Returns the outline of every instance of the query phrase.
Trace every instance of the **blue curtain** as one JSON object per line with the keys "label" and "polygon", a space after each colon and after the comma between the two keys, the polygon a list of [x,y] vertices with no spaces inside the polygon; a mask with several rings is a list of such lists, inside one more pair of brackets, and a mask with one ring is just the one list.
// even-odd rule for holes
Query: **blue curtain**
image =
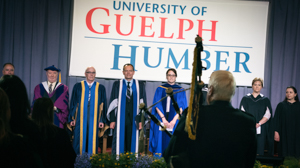
{"label": "blue curtain", "polygon": [[32,100],[34,87],[41,82],[46,80],[44,68],[51,65],[55,65],[62,69],[62,82],[68,84],[69,55],[69,51],[71,23],[71,19],[73,0],[0,0],[0,66],[7,62],[12,62],[15,66],[15,74],[22,79],[26,86],[30,100]]}
{"label": "blue curtain", "polygon": [[[70,42],[73,0],[0,0],[0,66],[7,62],[12,62],[15,66],[15,74],[19,76],[24,82],[27,88],[30,98],[32,101],[34,87],[39,83],[46,80],[46,76],[43,68],[54,64],[62,70],[62,82],[69,86],[70,94],[75,83],[85,78],[81,77],[68,77],[70,57]],[[267,45],[265,64],[265,72],[264,87],[261,93],[270,98],[274,110],[278,103],[284,99],[286,86],[293,85],[300,90],[300,80],[299,76],[300,68],[300,49],[300,0],[269,0],[269,13]],[[246,94],[252,92],[252,89],[247,87],[237,87],[235,96],[233,98],[232,103],[234,107],[238,107],[241,99]],[[152,82],[146,81],[146,85],[148,105],[152,104],[155,88],[163,82]],[[106,87],[107,99],[109,100],[112,84],[114,80],[106,79],[96,79]],[[189,84],[180,84],[185,88],[189,87]],[[163,71],[161,75],[166,75]],[[189,96],[189,91],[186,95]]]}

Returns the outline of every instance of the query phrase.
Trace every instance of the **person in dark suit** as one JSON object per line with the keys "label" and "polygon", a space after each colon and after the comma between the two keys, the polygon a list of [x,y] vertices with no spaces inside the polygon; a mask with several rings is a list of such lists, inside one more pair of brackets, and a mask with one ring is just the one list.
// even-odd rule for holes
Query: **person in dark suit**
{"label": "person in dark suit", "polygon": [[233,108],[230,102],[233,95],[234,95],[236,86],[234,77],[229,71],[216,71],[212,73],[209,81],[207,97],[208,105],[199,107],[199,110],[197,124],[195,125],[196,129],[196,140],[191,140],[185,130],[187,110],[185,110],[167,148],[164,152],[163,156],[170,167],[198,167],[213,168],[217,167],[228,168],[253,168],[256,156],[256,148],[257,144],[256,137],[256,121],[252,114],[245,113],[237,109]]}

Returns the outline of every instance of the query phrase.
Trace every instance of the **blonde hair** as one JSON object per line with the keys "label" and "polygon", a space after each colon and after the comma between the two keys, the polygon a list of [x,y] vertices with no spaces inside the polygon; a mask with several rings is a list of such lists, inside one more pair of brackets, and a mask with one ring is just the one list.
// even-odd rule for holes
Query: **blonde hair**
{"label": "blonde hair", "polygon": [[257,78],[254,78],[252,82],[252,87],[256,81],[260,81],[263,88],[263,79],[259,78],[255,77]]}
{"label": "blonde hair", "polygon": [[213,87],[213,95],[212,99],[217,100],[228,100],[230,101],[235,92],[236,83],[234,77],[231,72],[222,70],[220,70],[212,73],[209,81],[208,87]]}

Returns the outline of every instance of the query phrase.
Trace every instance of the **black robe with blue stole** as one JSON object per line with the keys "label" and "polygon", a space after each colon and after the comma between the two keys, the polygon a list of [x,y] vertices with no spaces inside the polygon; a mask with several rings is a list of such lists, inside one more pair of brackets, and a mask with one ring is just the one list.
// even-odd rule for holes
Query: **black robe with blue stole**
{"label": "black robe with blue stole", "polygon": [[[86,81],[82,81],[75,84],[73,89],[71,102],[70,107],[69,123],[70,122],[75,119],[76,123],[74,131],[74,135],[73,146],[76,154],[82,154],[86,152],[92,154],[96,154],[98,151],[98,138],[99,122],[106,123],[106,106],[107,108],[106,99],[106,94],[105,87],[97,82],[94,82],[90,89]],[[89,98],[89,88],[90,90],[90,101]]]}

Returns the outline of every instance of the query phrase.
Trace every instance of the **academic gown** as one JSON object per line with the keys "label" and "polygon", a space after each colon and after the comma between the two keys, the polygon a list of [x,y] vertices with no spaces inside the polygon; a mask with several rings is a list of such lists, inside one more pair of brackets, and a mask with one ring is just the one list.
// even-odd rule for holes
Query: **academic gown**
{"label": "academic gown", "polygon": [[[159,130],[159,126],[157,125],[152,121],[151,120],[150,132],[149,145],[149,149],[153,154],[158,153],[162,154],[162,153],[166,148],[169,144],[170,138],[165,132]],[[172,121],[176,114],[177,114],[172,104],[172,100],[168,97],[161,102],[156,105],[152,107],[152,114],[155,115],[162,123],[162,120],[158,113],[157,114],[156,108],[157,108],[163,113],[165,117],[168,122]],[[174,84],[176,85],[171,85],[167,83],[158,87],[156,90],[153,101],[153,104],[157,102],[162,98],[166,96],[166,90],[170,87],[173,89],[173,93],[184,90],[181,86]],[[187,109],[187,101],[185,91],[174,94],[174,97],[180,109],[181,107],[184,111],[186,107]],[[173,130],[174,131],[178,123],[178,119],[175,124]]]}
{"label": "academic gown", "polygon": [[300,102],[290,103],[286,101],[283,101],[278,104],[276,109],[275,112],[275,131],[277,131],[278,132],[280,137],[278,154],[283,157],[287,156],[300,157]]}
{"label": "academic gown", "polygon": [[187,168],[187,167],[194,168],[253,168],[256,156],[256,143],[257,145],[256,136],[255,119],[251,114],[243,112],[237,109],[233,108],[230,102],[217,100],[209,103],[211,105],[200,106],[197,119],[196,136],[196,140],[191,140],[185,130],[187,113],[188,108],[184,111],[175,131],[172,136],[169,145],[164,152],[164,158],[168,165],[172,156],[174,156],[172,163],[174,167]]}
{"label": "academic gown", "polygon": [[[109,107],[107,113],[107,118],[110,122],[114,122],[116,123],[113,136],[112,149],[112,154],[117,154],[124,153],[125,145],[125,125],[126,95],[127,83],[124,78],[120,80],[115,81],[113,85],[111,95]],[[139,105],[141,103],[145,103],[145,107],[147,102],[146,95],[144,83],[137,80],[133,78],[133,83],[131,87],[132,89],[133,107],[132,120],[131,118],[132,124],[131,147],[130,152],[138,153],[138,139],[139,137],[138,122],[140,122]],[[116,121],[111,120],[111,113],[115,113]],[[137,121],[136,118],[139,118]]]}
{"label": "academic gown", "polygon": [[61,83],[57,82],[52,93],[50,95],[49,93],[49,89],[47,81],[45,81],[36,86],[34,90],[34,96],[32,104],[32,108],[34,104],[36,100],[36,99],[44,97],[45,98],[50,98],[53,102],[55,107],[56,106],[58,110],[58,113],[54,113],[54,124],[59,127],[64,129],[64,125],[68,118],[69,110],[68,106],[69,102],[69,94],[68,87],[65,85]]}
{"label": "academic gown", "polygon": [[[245,111],[251,114],[255,117],[257,124],[263,117],[267,109],[268,108],[270,112],[271,116],[270,118],[265,124],[261,125],[261,133],[257,135],[257,154],[262,155],[264,155],[264,149],[267,148],[268,150],[268,154],[272,156],[273,152],[274,131],[270,130],[272,129],[271,125],[272,119],[272,109],[270,101],[268,98],[261,94],[259,94],[255,99],[251,93],[248,94],[242,98],[240,105],[240,111],[242,107],[243,107]],[[267,147],[264,146],[267,141]]]}
{"label": "academic gown", "polygon": [[[86,81],[82,81],[75,84],[73,89],[70,107],[70,113],[68,122],[76,120],[74,132],[74,136],[73,145],[76,154],[82,154],[86,152],[92,154],[96,154],[98,151],[98,131],[100,122],[106,123],[105,114],[106,116],[106,106],[107,108],[106,99],[106,94],[105,87],[97,82],[94,82],[90,89],[91,89],[90,101],[89,103],[89,87]],[[100,117],[100,110],[102,110],[102,114]],[[89,110],[88,109],[88,105],[90,102]]]}

